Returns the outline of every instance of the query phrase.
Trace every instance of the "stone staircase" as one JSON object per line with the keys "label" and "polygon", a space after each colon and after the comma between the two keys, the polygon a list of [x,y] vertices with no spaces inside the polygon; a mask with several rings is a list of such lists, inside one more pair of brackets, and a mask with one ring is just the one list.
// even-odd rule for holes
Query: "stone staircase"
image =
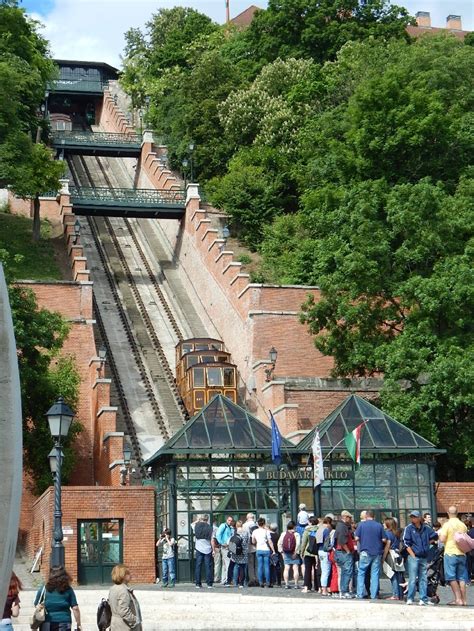
{"label": "stone staircase", "polygon": [[[474,624],[474,608],[426,607],[411,606],[393,602],[347,601],[319,597],[290,590],[242,590],[218,588],[211,590],[203,589],[199,591],[188,585],[181,585],[172,590],[163,590],[157,587],[137,588],[135,592],[140,604],[144,621],[143,631],[160,631],[210,629],[214,631],[234,629],[245,631],[252,629],[305,629],[310,631],[337,629],[351,630],[374,629],[440,631],[471,631]],[[103,588],[78,588],[76,592],[81,612],[83,631],[96,630],[96,610],[101,598],[107,596],[108,586]],[[20,618],[14,625],[15,631],[29,630],[28,619],[32,611],[35,591],[27,590],[21,593],[22,606]]]}

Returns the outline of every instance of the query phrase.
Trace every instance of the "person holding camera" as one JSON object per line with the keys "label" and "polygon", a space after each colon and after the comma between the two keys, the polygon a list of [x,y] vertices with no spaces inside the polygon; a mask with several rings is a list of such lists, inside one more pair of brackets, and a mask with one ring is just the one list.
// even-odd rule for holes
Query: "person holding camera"
{"label": "person holding camera", "polygon": [[162,561],[162,587],[166,589],[169,585],[172,589],[175,585],[176,574],[175,569],[175,554],[174,549],[177,541],[171,536],[171,530],[167,527],[162,533],[156,544],[156,547],[163,546]]}

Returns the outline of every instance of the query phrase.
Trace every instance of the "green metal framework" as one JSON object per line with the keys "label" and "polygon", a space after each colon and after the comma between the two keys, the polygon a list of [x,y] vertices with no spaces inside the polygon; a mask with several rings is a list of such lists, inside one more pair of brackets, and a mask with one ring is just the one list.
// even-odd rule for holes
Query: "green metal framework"
{"label": "green metal framework", "polygon": [[71,201],[74,206],[79,207],[83,206],[88,207],[100,207],[105,206],[129,208],[149,208],[164,207],[181,209],[185,209],[185,193],[184,189],[175,190],[127,188],[89,187],[83,187],[69,186]]}
{"label": "green metal framework", "polygon": [[[381,454],[386,453],[395,455],[402,454],[437,454],[444,453],[444,450],[437,449],[434,444],[425,439],[415,432],[391,417],[366,400],[356,395],[351,395],[346,399],[324,420],[317,427],[321,441],[322,452],[346,453],[346,449],[343,440],[344,436],[363,422],[365,423],[361,436],[361,449],[362,455],[369,453]],[[315,428],[305,436],[295,448],[300,453],[310,453],[316,429]]]}
{"label": "green metal framework", "polygon": [[79,145],[92,146],[102,145],[117,146],[131,146],[141,149],[141,138],[136,134],[109,133],[105,132],[69,131],[54,131],[52,134],[52,145],[59,148],[70,145],[75,146]]}

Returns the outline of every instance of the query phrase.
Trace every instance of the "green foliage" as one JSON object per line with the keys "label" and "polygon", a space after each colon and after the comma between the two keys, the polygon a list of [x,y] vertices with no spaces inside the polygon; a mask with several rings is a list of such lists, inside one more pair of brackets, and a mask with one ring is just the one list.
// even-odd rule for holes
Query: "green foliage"
{"label": "green foliage", "polygon": [[310,58],[320,63],[333,59],[345,42],[369,39],[386,39],[395,38],[408,39],[405,29],[408,24],[413,22],[405,9],[391,4],[385,0],[369,0],[363,3],[358,0],[269,0],[268,9],[257,13],[248,31],[247,38],[250,49],[254,55],[268,63],[279,57],[285,58],[294,56]]}
{"label": "green foliage", "polygon": [[[23,423],[24,458],[25,465],[31,474],[35,493],[41,494],[52,481],[49,469],[48,454],[53,445],[45,413],[61,394],[73,409],[77,404],[79,376],[72,357],[59,357],[58,354],[69,331],[69,326],[59,314],[43,309],[39,309],[33,292],[27,288],[9,285],[9,294],[18,353],[21,387]],[[64,478],[65,483],[74,465],[74,452],[70,446],[82,428],[78,422],[74,422],[65,443]]]}
{"label": "green foliage", "polygon": [[[41,228],[41,240],[36,243],[31,244],[32,220],[28,218],[9,214],[0,214],[0,252],[4,251],[10,253],[9,266],[9,274],[12,279],[51,280],[62,280],[62,275],[54,256],[54,251],[51,241],[51,226],[47,220],[43,222]],[[13,260],[17,255],[17,261]],[[0,259],[3,259],[1,253]]]}
{"label": "green foliage", "polygon": [[[375,63],[376,74],[371,67],[355,84],[346,101],[325,111],[323,116],[309,120],[307,128],[302,132],[302,149],[303,161],[307,158],[306,183],[313,181],[345,182],[349,181],[384,178],[393,183],[402,181],[413,182],[427,176],[454,184],[472,159],[472,114],[474,95],[474,82],[471,70],[474,62],[474,51],[452,36],[422,37],[410,46],[401,42],[390,46],[390,58],[383,69]],[[359,44],[360,52],[372,48],[372,43]],[[354,61],[357,75],[359,71],[359,54]],[[347,68],[343,66],[343,76],[348,76]]]}
{"label": "green foliage", "polygon": [[243,254],[237,257],[237,261],[243,264],[243,265],[247,265],[251,263],[252,261],[252,257],[246,254]]}
{"label": "green foliage", "polygon": [[264,226],[284,211],[285,203],[289,205],[291,201],[291,192],[288,181],[283,177],[284,173],[279,166],[281,162],[280,157],[275,149],[261,149],[253,148],[240,151],[229,163],[229,171],[225,176],[211,180],[206,189],[210,199],[217,207],[224,208],[229,216],[229,223],[232,228],[232,233],[237,235],[250,249],[256,250],[263,236]]}

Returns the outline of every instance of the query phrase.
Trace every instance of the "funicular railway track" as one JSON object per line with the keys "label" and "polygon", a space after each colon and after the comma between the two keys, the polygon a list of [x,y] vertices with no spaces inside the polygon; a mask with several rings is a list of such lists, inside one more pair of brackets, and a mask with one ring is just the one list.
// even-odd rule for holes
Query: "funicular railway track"
{"label": "funicular railway track", "polygon": [[[181,427],[186,417],[185,410],[178,393],[172,371],[135,279],[110,219],[109,218],[88,218],[92,236],[111,290],[119,316],[123,326],[160,432],[164,440]],[[93,158],[94,174],[83,158],[76,156],[69,159],[70,170],[77,185],[99,185],[98,179],[105,180],[106,185],[114,188],[99,158]],[[139,256],[142,261],[150,282],[177,339],[183,338],[180,328],[156,279],[129,221],[125,219],[127,231]],[[118,389],[123,391],[117,370]],[[155,394],[154,384],[158,386],[159,398]],[[120,295],[117,286],[117,281],[120,286]]]}

